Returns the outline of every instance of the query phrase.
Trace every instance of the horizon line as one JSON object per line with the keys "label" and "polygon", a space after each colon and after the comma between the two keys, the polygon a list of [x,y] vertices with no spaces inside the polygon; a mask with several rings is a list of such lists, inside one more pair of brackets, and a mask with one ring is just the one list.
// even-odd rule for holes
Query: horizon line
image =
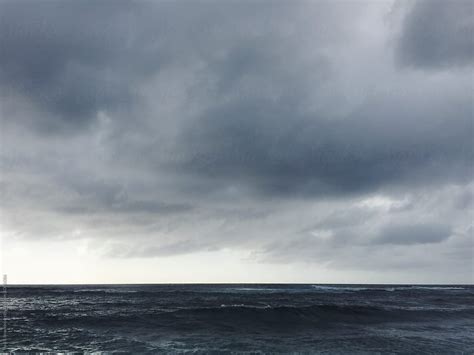
{"label": "horizon line", "polygon": [[329,283],[307,282],[302,283],[300,282],[293,283],[289,282],[173,282],[151,282],[149,283],[21,283],[7,284],[7,286],[87,286],[91,285],[104,286],[131,286],[154,285],[339,285],[358,285],[375,286],[379,285],[388,286],[403,286],[407,285],[414,286],[474,286],[474,282],[470,283]]}

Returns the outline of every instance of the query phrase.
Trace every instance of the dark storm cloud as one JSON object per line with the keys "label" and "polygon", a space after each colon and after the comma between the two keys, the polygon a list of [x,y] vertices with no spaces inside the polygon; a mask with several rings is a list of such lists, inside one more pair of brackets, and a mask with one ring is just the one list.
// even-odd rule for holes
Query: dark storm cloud
{"label": "dark storm cloud", "polygon": [[386,183],[416,184],[441,179],[467,180],[471,177],[470,163],[473,159],[471,133],[473,128],[470,103],[460,101],[460,107],[447,108],[453,113],[437,112],[436,102],[424,109],[398,107],[391,103],[371,103],[346,119],[339,119],[303,114],[298,102],[241,100],[236,103],[205,112],[188,131],[182,140],[190,158],[184,164],[187,169],[200,175],[221,176],[230,180],[245,181],[263,193],[272,195],[289,194],[303,195],[338,194],[370,191]]}
{"label": "dark storm cloud", "polygon": [[[133,60],[133,51],[125,51],[126,57],[118,50],[117,45],[125,42],[123,24],[107,21],[108,16],[125,15],[127,10],[124,2],[117,2],[115,7],[111,2],[101,2],[90,11],[93,3],[88,1],[80,2],[65,1],[33,2],[29,1],[15,2],[6,1],[1,4],[0,37],[0,45],[2,53],[0,60],[0,79],[3,93],[12,92],[26,96],[49,116],[54,116],[54,120],[48,119],[37,124],[40,129],[43,124],[49,129],[55,129],[70,125],[77,127],[86,124],[100,108],[112,107],[130,100],[130,90],[120,76],[129,74],[117,68],[119,60]],[[42,116],[38,115],[37,120]]]}
{"label": "dark storm cloud", "polygon": [[416,244],[439,243],[445,240],[450,236],[452,229],[449,225],[439,224],[410,224],[408,225],[389,225],[383,228],[379,237],[376,241],[382,244],[398,244],[403,245]]}
{"label": "dark storm cloud", "polygon": [[[238,48],[241,37],[239,25],[231,16],[249,15],[251,27],[256,23],[255,14],[266,12],[271,23],[273,11],[283,6],[276,4],[270,8],[267,4],[254,4],[253,9],[238,3],[229,3],[227,7],[215,2],[176,3],[168,2],[154,3],[135,1],[54,1],[3,1],[0,5],[0,46],[2,53],[0,60],[0,87],[3,95],[19,95],[32,103],[37,111],[31,124],[44,131],[79,130],[97,118],[97,113],[102,110],[117,114],[126,114],[128,121],[138,98],[136,91],[149,77],[157,73],[163,66],[181,64],[193,59],[209,60],[229,34],[231,40],[236,37]],[[225,64],[219,80],[222,89],[230,85],[241,72],[252,67],[256,69],[263,67],[264,63],[257,64],[259,58],[248,57],[244,52],[237,50]],[[219,17],[228,18],[222,35]],[[212,65],[219,66],[219,59]],[[253,46],[262,45],[256,41]]]}
{"label": "dark storm cloud", "polygon": [[404,28],[401,34],[398,54],[401,61],[404,65],[423,68],[448,68],[452,66],[474,65],[474,5],[472,1],[466,0],[443,1],[439,0],[419,0],[413,3],[413,7],[405,20]]}
{"label": "dark storm cloud", "polygon": [[51,1],[3,1],[0,5],[0,46],[2,54],[0,58],[0,85],[3,95],[21,95],[38,108],[32,124],[38,129],[44,131],[60,131],[81,129],[95,119],[99,110],[108,110],[114,112],[130,109],[136,99],[134,91],[141,80],[158,69],[164,60],[159,51],[160,32],[155,29],[159,27],[147,18],[144,23],[140,23],[141,16],[145,17],[149,6],[144,2],[140,4],[132,1]]}

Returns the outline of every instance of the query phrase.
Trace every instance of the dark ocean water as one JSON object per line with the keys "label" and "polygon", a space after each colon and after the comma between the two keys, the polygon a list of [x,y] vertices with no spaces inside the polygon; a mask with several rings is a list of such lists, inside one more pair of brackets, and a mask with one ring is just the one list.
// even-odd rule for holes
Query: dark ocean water
{"label": "dark ocean water", "polygon": [[240,285],[132,285],[100,286],[96,285],[66,286],[9,286],[7,302],[7,351],[102,351],[219,353],[224,352],[285,353],[291,352],[324,353],[357,353],[474,354],[474,286],[300,285]]}

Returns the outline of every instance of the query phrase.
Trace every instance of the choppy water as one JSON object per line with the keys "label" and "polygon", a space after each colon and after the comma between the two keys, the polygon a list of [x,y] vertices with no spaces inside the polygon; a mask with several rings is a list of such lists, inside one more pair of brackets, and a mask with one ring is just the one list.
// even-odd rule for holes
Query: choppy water
{"label": "choppy water", "polygon": [[474,286],[451,286],[317,285],[127,285],[105,286],[90,285],[74,286],[13,286],[8,289],[7,308],[7,351],[105,351],[218,353],[223,352],[303,352],[350,353],[381,352],[426,354],[431,353],[474,354]]}

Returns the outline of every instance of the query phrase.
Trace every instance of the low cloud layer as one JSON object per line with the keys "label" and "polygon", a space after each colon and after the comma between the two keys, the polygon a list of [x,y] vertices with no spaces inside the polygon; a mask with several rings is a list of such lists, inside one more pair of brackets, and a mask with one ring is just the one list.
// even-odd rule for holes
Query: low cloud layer
{"label": "low cloud layer", "polygon": [[435,275],[441,262],[445,270],[466,274],[472,259],[473,169],[473,128],[472,79],[474,27],[472,5],[464,1],[369,2],[365,3],[315,2],[155,2],[102,0],[98,1],[3,1],[0,5],[0,119],[2,129],[0,147],[2,233],[12,240],[56,243],[66,240],[87,240],[88,252],[109,258],[138,259],[238,249],[259,263],[314,263],[338,270],[402,270],[408,273],[422,266]]}

